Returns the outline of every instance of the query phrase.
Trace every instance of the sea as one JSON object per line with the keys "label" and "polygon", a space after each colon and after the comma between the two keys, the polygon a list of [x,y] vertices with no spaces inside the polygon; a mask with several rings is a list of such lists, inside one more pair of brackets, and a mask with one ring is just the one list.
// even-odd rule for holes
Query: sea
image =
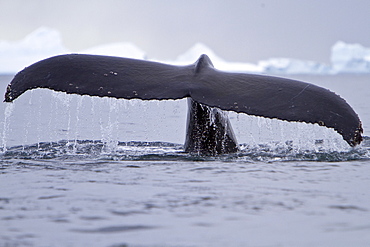
{"label": "sea", "polygon": [[[267,119],[229,112],[229,117],[241,148],[239,153],[209,157],[183,153],[187,111],[186,100],[149,101],[117,99],[70,95],[45,89],[37,89],[26,92],[13,103],[0,103],[0,247],[34,246],[39,247],[95,247],[178,247],[227,246],[280,247],[284,246],[327,247],[370,246],[370,75],[341,74],[337,75],[289,75],[290,78],[306,81],[330,89],[346,99],[359,115],[364,127],[364,142],[353,149],[333,130],[316,125]],[[0,80],[0,94],[4,92],[13,75],[1,75]]]}

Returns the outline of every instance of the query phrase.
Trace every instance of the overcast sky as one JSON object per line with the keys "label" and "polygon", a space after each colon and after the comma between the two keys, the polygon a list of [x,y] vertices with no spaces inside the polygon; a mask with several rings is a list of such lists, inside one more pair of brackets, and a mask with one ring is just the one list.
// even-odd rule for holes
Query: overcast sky
{"label": "overcast sky", "polygon": [[351,43],[359,43],[370,48],[370,0],[207,0],[70,0],[0,0],[0,40],[16,41],[22,38],[40,26],[45,26],[57,29],[61,32],[65,46],[70,50],[77,51],[96,45],[112,42],[133,42],[147,53],[148,57],[165,60],[175,58],[197,42],[202,42],[211,48],[221,57],[229,61],[253,62],[272,57],[286,57],[324,62],[329,62],[331,46],[339,40]]}

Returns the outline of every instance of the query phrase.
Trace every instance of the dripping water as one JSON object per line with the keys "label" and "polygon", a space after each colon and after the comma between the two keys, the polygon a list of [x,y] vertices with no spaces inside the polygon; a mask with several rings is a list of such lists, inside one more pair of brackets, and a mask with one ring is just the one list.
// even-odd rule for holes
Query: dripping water
{"label": "dripping water", "polygon": [[76,153],[77,149],[77,141],[79,136],[78,135],[80,119],[80,113],[82,105],[83,99],[85,97],[77,97],[76,117],[75,128],[74,139],[73,148],[73,152]]}
{"label": "dripping water", "polygon": [[[27,123],[25,128],[24,129],[24,135],[25,143],[28,143],[29,130],[31,127],[31,121],[26,121]],[[32,92],[31,90],[30,95],[27,107],[28,108],[32,107],[33,91]],[[32,111],[28,110],[27,111],[28,119],[32,118],[31,117]],[[23,146],[24,148],[24,145]]]}
{"label": "dripping water", "polygon": [[[37,97],[37,105],[39,106],[36,114],[35,114],[37,117],[37,124],[38,122],[36,129],[37,135],[37,139],[38,147],[40,147],[39,145],[41,141],[41,133],[42,133],[46,130],[42,129],[44,128],[44,123],[41,121],[40,121],[42,118],[43,106],[42,97]],[[33,93],[32,90],[31,93]]]}
{"label": "dripping water", "polygon": [[6,152],[7,148],[7,134],[9,130],[10,126],[10,118],[14,109],[14,104],[12,103],[6,103],[4,114],[3,130],[2,137],[2,142],[3,146],[2,148],[2,152]]}
{"label": "dripping water", "polygon": [[108,121],[106,127],[105,135],[102,139],[104,143],[104,146],[106,150],[106,152],[115,152],[117,148],[118,142],[117,136],[118,128],[118,112],[117,99],[107,98],[106,99],[106,104],[108,104],[108,110],[109,108],[108,115]]}
{"label": "dripping water", "polygon": [[144,137],[145,141],[147,141],[149,140],[149,136],[148,131],[149,133],[149,127],[150,127],[148,123],[149,123],[146,118],[146,117],[148,114],[148,102],[146,101],[142,101],[142,103],[141,107],[143,108],[142,112],[140,116],[141,117],[141,121],[144,125]]}
{"label": "dripping water", "polygon": [[[3,124],[2,146],[10,145],[9,137],[14,135],[14,130],[9,130],[9,125],[13,129],[17,128],[18,134],[22,136],[23,143],[37,143],[37,149],[45,146],[40,142],[47,141],[51,144],[65,139],[68,143],[60,142],[59,148],[66,150],[72,154],[81,153],[88,146],[97,148],[101,147],[105,154],[124,152],[136,155],[141,152],[135,151],[140,149],[144,152],[159,152],[166,149],[158,149],[158,145],[166,145],[162,142],[183,143],[186,126],[187,101],[153,101],[129,100],[71,95],[60,93],[52,92],[51,102],[45,97],[40,97],[36,90],[25,93],[24,97],[13,103],[22,105],[17,111],[9,112]],[[236,137],[242,148],[241,156],[255,159],[278,156],[287,155],[294,157],[309,150],[313,152],[325,150],[348,149],[339,136],[339,140],[332,137],[338,134],[332,130],[317,125],[301,124],[261,118],[230,112],[224,112],[229,116],[233,129],[238,131]],[[50,96],[50,91],[46,90],[42,92]],[[134,147],[130,141],[137,141]],[[175,154],[178,149],[171,149]],[[22,107],[26,102],[26,110]],[[128,145],[125,150],[122,145]],[[12,114],[16,115],[13,120]],[[173,117],[171,113],[178,116]],[[54,127],[58,123],[58,128]]]}
{"label": "dripping water", "polygon": [[269,152],[275,150],[279,151],[285,149],[285,151],[298,153],[303,152],[332,152],[351,149],[337,132],[331,129],[315,124],[311,124],[292,122],[282,121],[274,119],[269,119],[258,117],[236,114],[236,118],[230,118],[231,124],[237,131],[237,139],[243,151],[248,150],[256,150],[268,148]]}

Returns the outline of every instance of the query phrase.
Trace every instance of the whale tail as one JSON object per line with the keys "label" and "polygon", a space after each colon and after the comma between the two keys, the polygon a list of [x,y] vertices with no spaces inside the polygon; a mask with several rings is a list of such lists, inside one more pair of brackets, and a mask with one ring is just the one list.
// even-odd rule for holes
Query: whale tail
{"label": "whale tail", "polygon": [[[190,98],[189,109],[189,125],[185,145],[185,149],[190,152],[211,153],[209,154],[235,152],[237,143],[228,120],[219,109],[252,115],[289,121],[304,122],[322,125],[336,130],[350,146],[355,146],[362,141],[362,126],[359,117],[347,102],[339,96],[329,90],[304,82],[271,76],[224,72],[214,69],[211,61],[206,55],[202,55],[194,64],[183,66],[177,66],[147,61],[116,57],[76,54],[70,54],[49,58],[38,62],[24,69],[17,74],[8,86],[5,96],[5,102],[12,102],[27,90],[38,88],[46,88],[73,94],[131,99],[135,98],[145,100],[158,100]],[[206,117],[215,121],[203,121]],[[212,127],[220,131],[212,132]],[[217,151],[208,151],[212,149]]]}

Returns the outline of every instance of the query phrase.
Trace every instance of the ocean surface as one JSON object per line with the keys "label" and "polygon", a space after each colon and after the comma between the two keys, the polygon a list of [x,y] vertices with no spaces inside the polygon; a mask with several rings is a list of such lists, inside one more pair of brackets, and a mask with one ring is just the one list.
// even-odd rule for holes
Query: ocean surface
{"label": "ocean surface", "polygon": [[[183,152],[182,147],[185,136],[187,105],[186,100],[155,101],[123,100],[72,95],[40,89],[27,92],[13,103],[0,103],[0,247],[31,246],[43,247],[60,246],[139,247],[166,246],[190,247],[211,246],[308,246],[370,246],[370,137],[370,75],[347,75],[315,76],[311,75],[289,76],[328,88],[345,98],[359,115],[363,123],[365,140],[359,147],[350,148],[334,130],[312,124],[292,123],[249,116],[230,112],[229,117],[242,150],[240,153],[213,157],[192,156]],[[2,75],[0,79],[0,92],[2,96],[12,76]]]}

